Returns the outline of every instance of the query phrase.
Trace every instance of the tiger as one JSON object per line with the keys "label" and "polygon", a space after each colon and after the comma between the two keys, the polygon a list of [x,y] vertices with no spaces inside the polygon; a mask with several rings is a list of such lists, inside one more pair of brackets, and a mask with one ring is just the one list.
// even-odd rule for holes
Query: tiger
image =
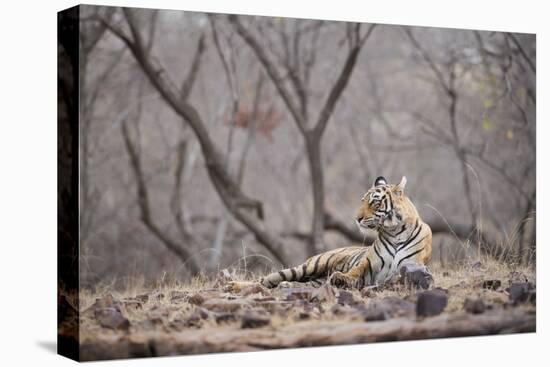
{"label": "tiger", "polygon": [[[334,249],[312,256],[300,265],[271,273],[255,281],[268,288],[273,288],[285,281],[306,282],[311,281],[320,284],[328,278],[331,284],[339,287],[358,288],[382,285],[399,274],[401,268],[406,265],[415,264],[428,274],[426,266],[431,257],[432,245],[432,233],[429,225],[422,221],[415,207],[404,191],[407,180],[404,175],[399,184],[388,184],[384,176],[378,176],[372,186],[361,198],[361,204],[355,217],[355,224],[364,235],[373,230],[378,234],[371,246],[351,246]],[[235,282],[230,283],[230,290],[238,291],[251,282]]]}

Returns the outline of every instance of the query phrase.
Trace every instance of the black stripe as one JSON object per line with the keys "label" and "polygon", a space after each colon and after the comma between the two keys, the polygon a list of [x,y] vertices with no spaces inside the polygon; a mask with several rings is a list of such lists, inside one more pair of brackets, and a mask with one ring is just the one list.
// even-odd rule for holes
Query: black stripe
{"label": "black stripe", "polygon": [[318,256],[315,262],[313,270],[313,275],[317,274],[317,271],[320,259],[321,259],[322,255],[318,255]]}
{"label": "black stripe", "polygon": [[383,258],[379,253],[376,246],[374,246],[374,249],[376,254],[379,258],[381,260],[382,264],[381,271],[384,268],[385,264],[385,262]]}
{"label": "black stripe", "polygon": [[272,281],[271,283],[271,280],[267,279],[267,281],[270,287],[272,288],[276,286],[276,283],[275,285]]}
{"label": "black stripe", "polygon": [[307,277],[306,271],[307,269],[307,263],[304,263],[302,266],[302,274],[301,278],[303,279]]}
{"label": "black stripe", "polygon": [[285,281],[287,281],[285,273],[283,271],[279,271],[278,273],[281,278]]}
{"label": "black stripe", "polygon": [[416,234],[411,235],[411,237],[397,249],[397,252],[400,251],[405,248],[409,244],[417,238],[422,229],[422,227],[421,225],[416,233]]}
{"label": "black stripe", "polygon": [[327,267],[327,271],[330,266],[330,262],[331,258],[335,256],[337,254],[335,253],[334,253],[330,255],[326,262]]}
{"label": "black stripe", "polygon": [[[385,242],[386,239],[381,235],[380,234],[379,238],[381,241],[381,242],[385,248],[388,253],[393,257],[395,257],[395,254],[389,250],[388,245]],[[390,244],[389,246],[391,246],[391,242]]]}
{"label": "black stripe", "polygon": [[399,265],[405,260],[417,254],[423,250],[424,248],[423,246],[422,248],[406,256],[399,261],[397,265],[397,268],[399,268]]}
{"label": "black stripe", "polygon": [[401,241],[396,244],[398,248],[410,241],[411,237],[415,235],[415,230],[417,235],[418,234],[422,227],[419,227],[416,223],[411,233],[406,240],[402,241]]}
{"label": "black stripe", "polygon": [[403,249],[404,250],[406,251],[411,249],[417,245],[421,243],[423,243],[421,242],[429,236],[427,235],[423,237],[419,240],[415,242],[411,245],[410,245]]}
{"label": "black stripe", "polygon": [[368,260],[368,268],[371,280],[371,284],[375,283],[374,282],[373,277],[373,273],[371,265],[370,260]]}
{"label": "black stripe", "polygon": [[383,231],[384,233],[393,238],[397,237],[398,236],[403,233],[406,229],[407,228],[405,224],[403,224],[401,228],[397,233],[393,234],[392,233],[387,231]]}
{"label": "black stripe", "polygon": [[406,229],[406,225],[404,224],[399,232],[398,232],[394,235],[397,236],[404,232]]}
{"label": "black stripe", "polygon": [[354,264],[356,260],[361,254],[361,252],[359,252],[353,256],[348,262],[351,266],[351,267],[355,266]]}
{"label": "black stripe", "polygon": [[361,252],[359,257],[355,260],[354,266],[358,265],[359,263],[363,262],[366,257],[367,251],[365,250]]}
{"label": "black stripe", "polygon": [[290,269],[290,270],[292,274],[292,279],[290,280],[297,280],[297,274],[295,269],[293,268]]}
{"label": "black stripe", "polygon": [[390,203],[390,211],[393,211],[394,205],[393,200],[391,196],[392,195],[388,195],[388,196]]}

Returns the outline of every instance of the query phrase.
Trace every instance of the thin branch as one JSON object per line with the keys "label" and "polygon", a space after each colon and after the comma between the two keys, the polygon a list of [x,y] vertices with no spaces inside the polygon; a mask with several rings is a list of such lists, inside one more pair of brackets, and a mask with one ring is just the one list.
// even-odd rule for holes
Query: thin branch
{"label": "thin branch", "polygon": [[238,33],[249,46],[250,46],[265,69],[270,78],[273,82],[279,94],[283,100],[294,119],[297,125],[302,132],[305,132],[306,126],[306,122],[289,91],[284,84],[283,79],[279,73],[275,64],[267,54],[267,53],[256,38],[242,25],[238,16],[229,14],[228,19]]}
{"label": "thin branch", "polygon": [[200,144],[205,161],[208,174],[218,194],[229,211],[254,234],[260,243],[273,254],[276,260],[284,264],[283,247],[276,237],[268,232],[257,218],[241,210],[245,208],[254,209],[259,217],[263,219],[263,210],[262,203],[247,197],[230,176],[224,166],[221,155],[214,145],[198,111],[186,101],[182,101],[177,87],[171,82],[162,66],[153,61],[152,57],[145,52],[141,38],[129,9],[124,9],[124,13],[132,34],[132,39],[114,27],[109,27],[115,35],[119,37],[127,46],[143,71],[155,88],[170,107],[187,122],[195,134]]}
{"label": "thin branch", "polygon": [[187,249],[187,247],[180,245],[168,237],[163,230],[161,230],[152,218],[149,203],[149,195],[144,176],[140,157],[130,138],[126,120],[121,125],[121,130],[126,150],[129,156],[130,161],[130,165],[133,171],[136,181],[137,187],[137,201],[141,216],[141,220],[146,227],[150,230],[152,234],[170,250],[179,257],[182,261],[188,265],[192,274],[199,274],[201,270],[197,263],[194,260],[191,253]]}
{"label": "thin branch", "polygon": [[363,45],[372,33],[376,25],[372,23],[362,40],[358,40],[352,47],[347,57],[343,67],[338,77],[336,82],[331,89],[320,113],[316,124],[314,130],[318,136],[322,136],[323,133],[331,116],[335,106],[346,86],[349,80],[356,63],[359,54]]}
{"label": "thin branch", "polygon": [[507,37],[512,40],[512,41],[518,49],[520,53],[527,63],[532,72],[536,74],[536,67],[534,63],[531,59],[527,54],[523,47],[521,45],[517,38],[511,33],[506,33],[506,37]]}
{"label": "thin branch", "polygon": [[447,94],[451,94],[452,93],[449,87],[448,83],[445,79],[442,73],[439,69],[435,64],[432,59],[424,48],[420,44],[416,39],[413,34],[411,29],[407,27],[403,27],[404,31],[409,38],[414,47],[418,50],[423,58],[428,64],[431,70],[432,70],[440,84]]}
{"label": "thin branch", "polygon": [[182,83],[180,94],[182,100],[187,100],[191,92],[197,76],[199,71],[200,64],[205,50],[205,35],[201,34],[199,38],[194,56],[192,61],[191,66],[186,75]]}

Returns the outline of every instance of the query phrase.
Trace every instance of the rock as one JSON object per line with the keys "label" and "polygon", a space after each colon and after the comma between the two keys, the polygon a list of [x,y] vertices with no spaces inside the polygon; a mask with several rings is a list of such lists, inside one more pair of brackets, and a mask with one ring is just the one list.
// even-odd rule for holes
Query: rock
{"label": "rock", "polygon": [[334,315],[361,316],[362,316],[363,312],[364,312],[365,308],[362,304],[357,307],[352,307],[348,305],[344,305],[336,303],[330,309],[331,313]]}
{"label": "rock", "polygon": [[205,297],[204,297],[199,293],[195,293],[195,294],[189,297],[188,300],[189,303],[195,305],[200,305],[204,303],[205,301]]}
{"label": "rock", "polygon": [[215,298],[204,301],[201,306],[210,311],[223,312],[234,312],[240,309],[244,306],[250,305],[251,303],[245,299],[226,300],[224,299],[213,299]]}
{"label": "rock", "polygon": [[486,311],[486,306],[484,302],[481,298],[473,298],[469,297],[465,299],[464,304],[464,310],[469,313],[476,314],[480,314]]}
{"label": "rock", "polygon": [[509,302],[515,305],[522,303],[528,302],[535,303],[536,297],[536,292],[532,283],[528,282],[526,283],[514,283],[508,288],[506,290],[509,296]]}
{"label": "rock", "polygon": [[199,328],[202,327],[202,320],[199,315],[193,314],[187,318],[184,322],[185,327]]}
{"label": "rock", "polygon": [[259,297],[253,298],[253,301],[261,303],[263,302],[276,301],[277,299],[275,297],[271,296],[268,296],[264,297]]}
{"label": "rock", "polygon": [[257,328],[271,324],[270,323],[270,318],[267,316],[262,315],[255,313],[248,313],[244,315],[242,319],[241,328],[245,329],[246,328]]}
{"label": "rock", "polygon": [[338,292],[337,300],[338,304],[343,305],[352,305],[357,303],[357,302],[354,298],[352,292],[346,290],[340,289]]}
{"label": "rock", "polygon": [[170,294],[170,298],[171,302],[177,301],[184,300],[187,298],[188,294],[187,292],[177,291],[171,291]]}
{"label": "rock", "polygon": [[417,316],[421,317],[425,317],[434,316],[440,314],[444,310],[447,305],[448,297],[445,291],[441,289],[434,289],[419,293],[417,301],[416,312]]}
{"label": "rock", "polygon": [[286,301],[293,301],[300,300],[309,301],[312,299],[313,295],[318,289],[310,287],[306,287],[302,288],[285,288],[280,290]]}
{"label": "rock", "polygon": [[395,317],[405,316],[414,314],[415,308],[414,303],[397,297],[387,297],[382,299],[371,301],[366,308],[361,311],[364,321],[377,321],[386,320]]}
{"label": "rock", "polygon": [[374,298],[377,296],[376,291],[378,290],[378,286],[368,286],[361,289],[361,296],[364,298]]}
{"label": "rock", "polygon": [[207,319],[209,317],[210,313],[207,309],[200,307],[194,312],[202,319]]}
{"label": "rock", "polygon": [[223,289],[228,283],[233,281],[234,280],[231,274],[228,269],[222,269],[218,274],[215,283],[213,287],[216,288],[221,288]]}
{"label": "rock", "polygon": [[137,336],[131,336],[128,340],[128,353],[131,358],[139,358],[152,357],[154,356],[151,352],[148,341],[145,337]]}
{"label": "rock", "polygon": [[185,320],[181,319],[174,319],[167,324],[168,328],[175,331],[181,331],[186,329],[186,325]]}
{"label": "rock", "polygon": [[211,313],[207,310],[201,307],[199,307],[195,309],[195,310],[188,318],[183,321],[184,326],[187,327],[197,328],[201,328],[203,324],[203,320],[205,320],[209,317]]}
{"label": "rock", "polygon": [[375,307],[368,307],[361,313],[365,321],[381,321],[389,319],[392,316],[388,315],[387,311],[379,307],[373,306]]}
{"label": "rock", "polygon": [[130,326],[129,320],[125,318],[120,311],[120,310],[114,307],[106,307],[104,308],[99,308],[95,310],[95,316],[98,321],[102,327],[109,328],[115,330],[128,330]]}
{"label": "rock", "polygon": [[484,280],[481,287],[485,289],[496,290],[501,287],[501,281],[499,280]]}
{"label": "rock", "polygon": [[401,283],[410,289],[418,288],[423,289],[428,289],[432,285],[434,281],[432,276],[427,270],[425,266],[416,264],[407,264],[402,266],[400,270],[401,279]]}
{"label": "rock", "polygon": [[323,302],[333,302],[335,299],[335,291],[333,287],[328,283],[329,282],[325,283],[317,289],[315,291],[312,296],[312,300],[314,301]]}
{"label": "rock", "polygon": [[236,321],[236,315],[233,313],[223,312],[225,313],[219,313],[215,315],[215,319],[218,324],[228,322]]}
{"label": "rock", "polygon": [[252,303],[256,306],[258,306],[262,308],[260,309],[266,310],[270,312],[275,313],[275,312],[284,314],[289,309],[294,306],[294,302],[289,301],[285,301],[273,300],[271,301],[265,301],[254,303]]}
{"label": "rock", "polygon": [[96,301],[92,305],[82,312],[82,316],[95,316],[96,311],[101,309],[108,308],[114,308],[120,311],[121,303],[113,298],[112,294],[107,294],[100,298],[96,298]]}

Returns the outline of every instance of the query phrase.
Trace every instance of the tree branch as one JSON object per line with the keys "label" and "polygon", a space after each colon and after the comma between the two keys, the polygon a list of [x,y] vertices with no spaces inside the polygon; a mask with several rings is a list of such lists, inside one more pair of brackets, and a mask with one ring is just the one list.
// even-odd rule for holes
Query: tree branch
{"label": "tree branch", "polygon": [[403,29],[413,45],[420,53],[423,58],[428,64],[431,70],[432,70],[440,84],[447,94],[451,94],[453,92],[449,88],[449,86],[442,73],[439,69],[435,64],[432,59],[424,48],[420,44],[413,35],[412,30],[405,26]]}
{"label": "tree branch", "polygon": [[242,211],[243,208],[254,209],[259,217],[263,218],[263,210],[261,202],[247,197],[233,180],[225,169],[221,155],[215,146],[197,110],[191,105],[181,99],[181,94],[170,80],[161,66],[154,62],[144,50],[139,32],[129,9],[124,9],[124,13],[132,34],[132,39],[116,28],[109,25],[109,29],[125,43],[151,83],[170,107],[189,124],[198,139],[205,161],[208,174],[215,188],[227,209],[253,233],[261,244],[273,254],[277,261],[285,264],[283,247],[276,237],[269,233],[255,217]]}
{"label": "tree branch", "polygon": [[187,100],[191,92],[197,76],[201,62],[202,56],[206,48],[205,45],[205,35],[201,34],[197,44],[196,50],[194,55],[190,69],[188,71],[186,76],[183,81],[181,88],[180,95],[182,100]]}
{"label": "tree branch", "polygon": [[200,273],[201,269],[193,258],[191,254],[186,247],[180,245],[168,237],[157,225],[151,217],[149,202],[149,196],[143,173],[140,156],[131,141],[125,119],[121,125],[121,130],[126,150],[130,159],[130,164],[136,180],[137,188],[137,201],[141,216],[141,220],[143,223],[157,239],[189,266],[190,272],[194,275]]}
{"label": "tree branch", "polygon": [[238,16],[234,15],[228,15],[228,19],[238,33],[249,46],[250,46],[265,69],[270,78],[273,82],[279,94],[283,100],[298,126],[301,131],[305,133],[306,126],[306,122],[299,109],[294,102],[294,100],[290,93],[284,84],[283,79],[279,73],[275,64],[269,57],[264,49],[259,42],[241,23]]}
{"label": "tree branch", "polygon": [[[366,34],[362,39],[358,39],[354,41],[341,71],[336,82],[331,89],[320,113],[314,129],[316,135],[321,137],[333,112],[335,106],[346,86],[349,80],[356,63],[359,54],[363,45],[370,36],[376,25],[371,24]],[[356,27],[360,27],[358,23]]]}

